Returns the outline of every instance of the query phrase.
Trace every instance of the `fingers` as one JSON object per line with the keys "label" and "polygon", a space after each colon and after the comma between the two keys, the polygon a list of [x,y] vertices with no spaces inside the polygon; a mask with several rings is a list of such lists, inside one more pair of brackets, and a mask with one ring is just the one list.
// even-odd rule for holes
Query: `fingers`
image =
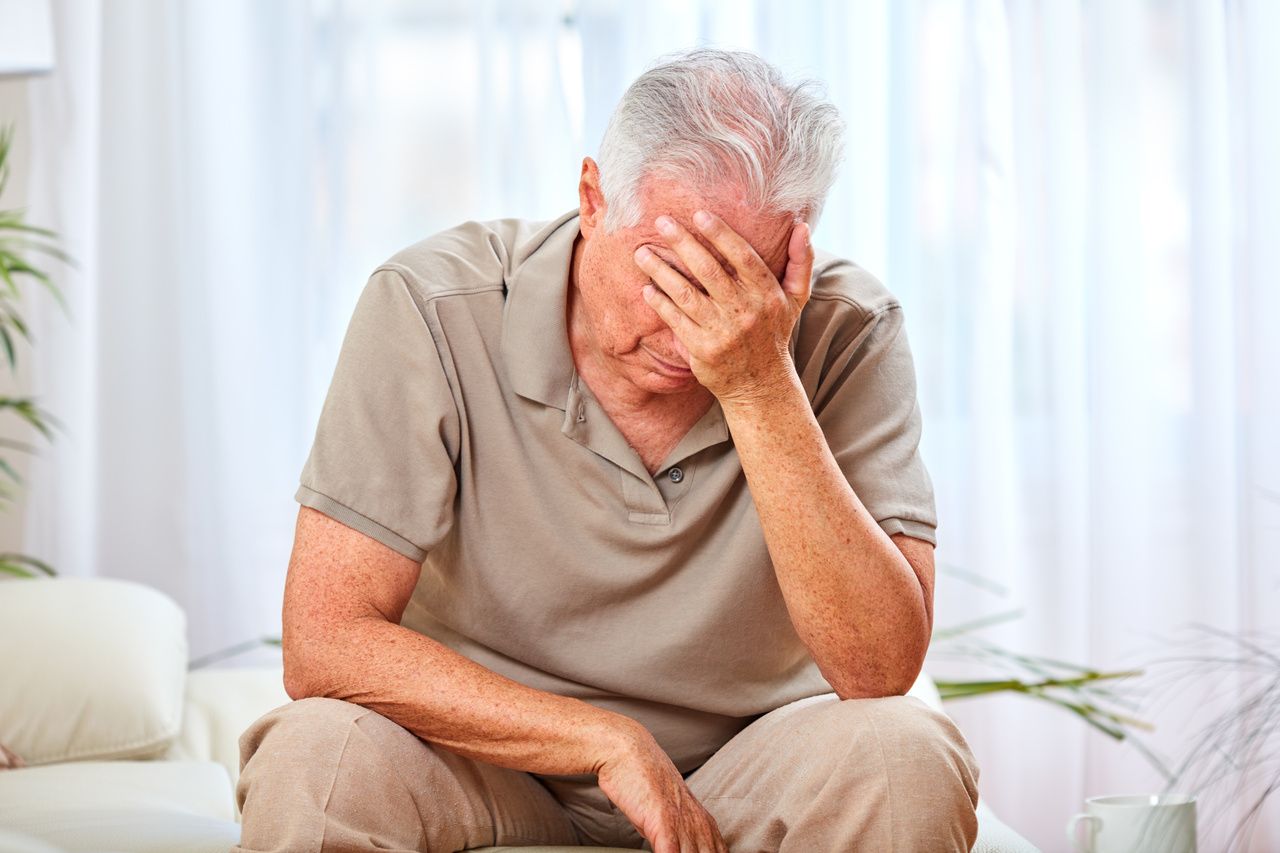
{"label": "fingers", "polygon": [[759,282],[773,280],[773,273],[751,244],[716,215],[707,211],[699,210],[693,216],[695,226],[733,267],[738,273],[739,280]]}
{"label": "fingers", "polygon": [[729,853],[729,848],[721,835],[714,819],[689,791],[681,796],[675,813],[667,824],[650,840],[654,853]]}
{"label": "fingers", "polygon": [[650,285],[646,285],[643,292],[645,300],[676,333],[681,339],[687,341],[695,338],[700,327],[672,301],[670,297],[657,288]]}
{"label": "fingers", "polygon": [[682,841],[692,853],[728,853],[728,848],[720,833],[715,819],[686,788],[685,795],[685,813],[689,816],[686,825],[686,832]]}
{"label": "fingers", "polygon": [[788,246],[788,261],[781,288],[793,299],[802,305],[808,300],[810,293],[814,255],[808,223],[799,222],[793,227]]}
{"label": "fingers", "polygon": [[715,821],[688,788],[669,757],[651,740],[639,750],[602,763],[597,774],[601,789],[648,841],[655,853],[729,853]]}
{"label": "fingers", "polygon": [[[709,299],[696,288],[682,275],[644,245],[636,250],[634,257],[637,265],[648,274],[657,286],[658,293],[662,295],[688,319],[695,325],[708,321],[710,308]],[[664,313],[656,307],[662,300],[653,300],[647,286],[643,294],[659,314]]]}
{"label": "fingers", "polygon": [[718,259],[691,234],[670,217],[663,215],[655,219],[655,224],[664,239],[686,264],[689,270],[707,289],[713,298],[723,300],[731,297],[738,287]]}

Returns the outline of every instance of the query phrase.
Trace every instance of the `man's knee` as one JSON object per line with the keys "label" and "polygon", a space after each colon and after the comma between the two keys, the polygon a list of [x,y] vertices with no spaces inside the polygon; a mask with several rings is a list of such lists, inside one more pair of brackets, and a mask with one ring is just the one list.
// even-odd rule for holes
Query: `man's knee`
{"label": "man's knee", "polygon": [[266,713],[251,724],[239,737],[240,767],[242,773],[247,764],[259,751],[268,738],[279,745],[271,749],[268,756],[260,756],[258,760],[287,758],[289,753],[299,749],[305,754],[317,746],[345,737],[348,728],[354,720],[369,712],[367,708],[337,699],[321,697],[312,697],[289,702]]}
{"label": "man's knee", "polygon": [[825,719],[817,723],[817,728],[824,731],[830,753],[865,766],[866,756],[862,748],[840,749],[843,744],[853,748],[872,738],[890,778],[917,777],[923,782],[948,780],[957,782],[967,789],[976,808],[979,769],[968,744],[956,724],[950,717],[913,696],[889,696],[870,699],[839,700],[827,704]]}
{"label": "man's knee", "polygon": [[873,734],[878,741],[897,752],[920,761],[935,759],[954,762],[961,759],[976,775],[977,767],[968,745],[959,729],[950,717],[913,696],[896,695],[887,697],[835,700],[823,704],[821,718],[809,721],[812,730],[837,739],[859,740]]}
{"label": "man's knee", "polygon": [[[950,717],[913,696],[891,696],[872,699],[841,700],[829,703],[820,720],[813,720],[816,729],[825,730],[825,748],[833,763],[832,775],[847,775],[856,786],[883,783],[886,800],[893,803],[895,815],[910,816],[912,826],[893,826],[893,838],[907,838],[910,832],[921,831],[936,835],[941,849],[952,840],[966,849],[976,840],[979,767],[960,730]],[[883,772],[867,773],[873,767]]]}
{"label": "man's knee", "polygon": [[[275,708],[251,724],[240,737],[241,773],[234,792],[242,814],[242,840],[237,852],[313,849],[329,849],[422,849],[425,831],[423,817],[402,774],[409,770],[421,779],[429,779],[436,766],[433,752],[410,732],[370,708],[331,698],[309,697]],[[432,828],[439,833],[451,831],[437,821]],[[453,838],[437,842],[453,844]]]}
{"label": "man's knee", "polygon": [[327,783],[347,743],[352,726],[361,718],[374,712],[356,704],[326,697],[310,697],[293,701],[269,711],[250,725],[239,737],[240,771],[235,790],[237,805],[243,813],[251,790],[260,780],[266,780],[268,790],[283,785],[295,788],[295,795],[313,786],[306,783],[313,776],[326,776],[320,783]]}

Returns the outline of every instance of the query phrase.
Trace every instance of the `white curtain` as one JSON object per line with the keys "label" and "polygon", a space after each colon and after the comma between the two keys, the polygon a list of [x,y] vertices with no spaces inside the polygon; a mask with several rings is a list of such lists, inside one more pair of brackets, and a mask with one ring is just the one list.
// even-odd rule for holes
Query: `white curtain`
{"label": "white curtain", "polygon": [[[56,8],[58,71],[32,85],[32,220],[60,229],[80,268],[59,272],[74,313],[69,321],[49,301],[32,305],[35,392],[69,429],[32,464],[26,550],[69,574],[135,578],[165,589],[187,608],[194,655],[276,631],[297,505],[291,500],[347,320],[368,271],[399,247],[461,220],[505,216],[550,217],[576,205],[576,177],[624,86],[659,53],[703,42],[754,49],[791,72],[821,77],[850,124],[848,156],[815,240],[876,272],[903,301],[919,376],[926,460],[938,491],[938,628],[1019,606],[1024,614],[985,633],[1013,650],[1118,670],[1159,655],[1179,627],[1196,620],[1236,633],[1280,628],[1280,286],[1280,100],[1280,7],[1271,2],[934,2],[644,3],[63,0]],[[982,794],[1009,823],[1048,850],[1063,848],[1062,824],[1087,795],[1159,790],[1163,781],[1139,755],[1056,708],[1010,695],[948,704],[982,764]],[[1244,677],[1195,686],[1144,711],[1168,756],[1187,740],[1177,722],[1213,696],[1240,700]],[[1201,807],[1202,847],[1236,822],[1243,809],[1223,798]],[[1277,796],[1242,849],[1280,848]],[[932,657],[927,669],[937,678],[973,675],[963,662]],[[1007,590],[1001,598],[946,570],[972,571]]]}

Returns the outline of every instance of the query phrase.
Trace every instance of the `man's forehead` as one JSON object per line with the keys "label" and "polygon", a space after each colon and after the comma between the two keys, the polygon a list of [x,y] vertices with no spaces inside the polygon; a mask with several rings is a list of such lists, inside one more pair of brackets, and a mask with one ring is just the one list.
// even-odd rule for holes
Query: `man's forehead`
{"label": "man's forehead", "polygon": [[[693,280],[692,274],[683,260],[660,236],[659,237],[651,241],[646,239],[645,244],[656,254],[688,279]],[[776,274],[785,269],[785,246],[781,255],[774,253],[767,254],[761,251],[760,247],[752,246],[765,262]],[[722,265],[734,266],[732,259],[727,258],[703,236],[695,231],[690,231],[695,237]]]}
{"label": "man's forehead", "polygon": [[642,195],[644,212],[638,227],[649,237],[653,236],[659,244],[666,245],[653,223],[657,216],[665,214],[672,217],[687,231],[716,254],[720,254],[692,223],[692,216],[699,208],[713,213],[748,243],[773,270],[785,265],[790,236],[794,223],[788,216],[763,213],[742,202],[740,194],[730,189],[715,193],[698,193],[674,182],[652,178],[644,182]]}

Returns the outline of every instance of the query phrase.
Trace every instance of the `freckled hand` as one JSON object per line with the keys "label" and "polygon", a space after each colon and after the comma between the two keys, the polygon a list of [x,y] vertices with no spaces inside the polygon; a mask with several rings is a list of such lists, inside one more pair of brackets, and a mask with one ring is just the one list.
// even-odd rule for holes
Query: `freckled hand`
{"label": "freckled hand", "polygon": [[723,401],[748,401],[768,396],[795,371],[790,362],[789,341],[794,325],[810,295],[814,255],[807,224],[800,221],[793,226],[788,244],[788,258],[783,280],[779,281],[752,246],[720,218],[703,210],[694,215],[694,225],[727,261],[728,269],[696,238],[667,215],[655,219],[656,228],[694,276],[694,283],[644,245],[635,252],[636,263],[657,284],[644,286],[644,298],[674,331],[677,345],[699,382]]}

